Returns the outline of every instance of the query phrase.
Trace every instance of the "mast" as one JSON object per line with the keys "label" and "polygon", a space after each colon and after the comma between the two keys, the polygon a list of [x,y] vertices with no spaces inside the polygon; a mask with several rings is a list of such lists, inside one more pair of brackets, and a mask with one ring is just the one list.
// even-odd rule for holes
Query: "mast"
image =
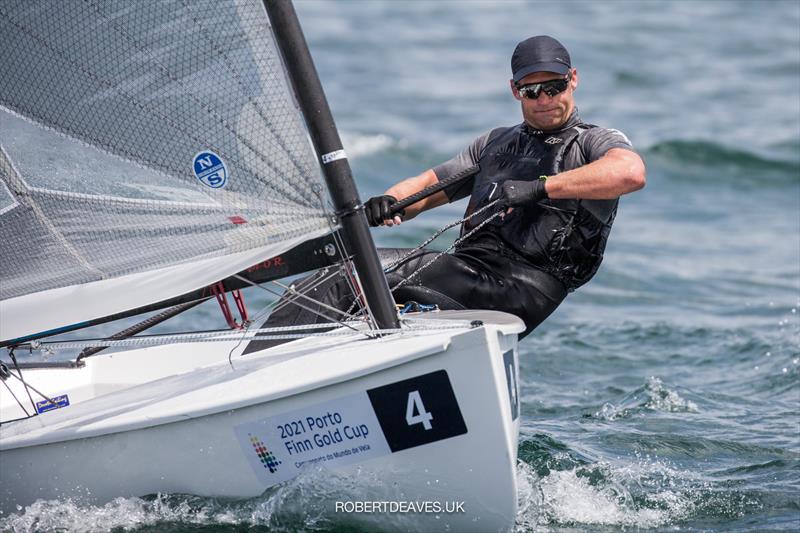
{"label": "mast", "polygon": [[335,209],[352,249],[355,267],[360,279],[369,310],[380,329],[399,328],[396,309],[373,242],[369,230],[366,218],[338,132],[294,8],[290,0],[263,0],[292,85],[316,151],[321,159],[323,172]]}

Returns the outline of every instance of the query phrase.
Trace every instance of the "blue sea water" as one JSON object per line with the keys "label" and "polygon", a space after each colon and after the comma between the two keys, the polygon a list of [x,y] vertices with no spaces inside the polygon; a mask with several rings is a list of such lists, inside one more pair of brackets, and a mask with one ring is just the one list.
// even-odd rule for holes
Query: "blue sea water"
{"label": "blue sea water", "polygon": [[[600,272],[591,283],[572,294],[552,316],[520,345],[522,422],[519,450],[518,531],[800,531],[800,112],[800,1],[693,2],[357,1],[347,2],[297,1],[296,6],[364,198],[448,158],[491,127],[518,123],[521,113],[508,88],[510,54],[518,40],[543,32],[557,37],[568,47],[580,77],[576,101],[585,121],[625,131],[648,164],[648,185],[644,190],[623,198]],[[316,480],[302,480],[253,501],[234,504],[183,496],[119,500],[98,508],[42,502],[0,522],[0,529],[34,530],[237,531],[352,531],[352,527],[315,505],[315,491],[326,490]],[[379,246],[413,246],[462,213],[463,204],[442,207],[399,227],[373,230]],[[203,306],[185,321],[216,317],[215,308]]]}

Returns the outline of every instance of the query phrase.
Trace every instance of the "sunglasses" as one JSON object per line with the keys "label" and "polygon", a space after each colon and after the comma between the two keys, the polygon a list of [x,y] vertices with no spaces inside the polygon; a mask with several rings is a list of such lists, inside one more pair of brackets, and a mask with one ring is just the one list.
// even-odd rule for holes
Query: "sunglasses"
{"label": "sunglasses", "polygon": [[572,73],[570,72],[565,78],[536,83],[527,84],[522,86],[516,86],[519,93],[523,98],[535,100],[543,92],[549,96],[553,97],[566,90],[571,79]]}

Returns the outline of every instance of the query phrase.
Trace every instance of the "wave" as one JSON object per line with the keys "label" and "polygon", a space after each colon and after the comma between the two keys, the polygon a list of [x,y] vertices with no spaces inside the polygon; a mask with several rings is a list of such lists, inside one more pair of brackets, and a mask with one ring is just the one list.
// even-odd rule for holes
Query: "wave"
{"label": "wave", "polygon": [[342,143],[350,158],[356,158],[370,156],[393,148],[404,149],[408,147],[408,142],[403,140],[397,140],[385,134],[364,134],[342,133]]}
{"label": "wave", "polygon": [[[727,181],[733,178],[739,180],[744,179],[760,184],[792,184],[796,185],[800,183],[800,160],[771,158],[748,151],[733,148],[710,141],[702,140],[668,140],[656,144],[644,150],[643,154],[648,165],[661,167],[675,172],[670,172],[670,177],[686,177],[693,180],[698,172],[702,172],[704,179],[715,178]],[[796,155],[797,145],[791,151]]]}
{"label": "wave", "polygon": [[647,411],[698,413],[699,409],[696,403],[681,396],[677,392],[666,387],[660,378],[651,376],[645,385],[630,393],[618,403],[605,403],[599,411],[594,413],[594,417],[608,421],[612,421]]}

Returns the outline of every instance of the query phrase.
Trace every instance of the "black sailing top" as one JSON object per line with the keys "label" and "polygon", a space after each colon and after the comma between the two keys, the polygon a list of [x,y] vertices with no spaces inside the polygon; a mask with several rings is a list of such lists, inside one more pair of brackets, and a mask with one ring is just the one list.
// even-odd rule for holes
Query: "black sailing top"
{"label": "black sailing top", "polygon": [[[612,148],[634,149],[627,137],[617,130],[607,129],[583,123],[576,110],[561,128],[547,132],[533,129],[525,123],[510,127],[497,128],[478,138],[456,157],[434,168],[437,177],[441,180],[477,163],[482,170],[468,181],[444,190],[451,202],[470,196],[465,216],[497,198],[499,185],[508,180],[532,180],[579,167],[597,160]],[[497,218],[482,228],[470,241],[479,240],[489,232],[516,252],[525,262],[556,277],[571,291],[587,282],[598,269],[616,211],[618,200],[545,199],[531,205],[515,209],[503,218]],[[462,229],[462,234],[480,224],[490,213],[468,220]]]}

